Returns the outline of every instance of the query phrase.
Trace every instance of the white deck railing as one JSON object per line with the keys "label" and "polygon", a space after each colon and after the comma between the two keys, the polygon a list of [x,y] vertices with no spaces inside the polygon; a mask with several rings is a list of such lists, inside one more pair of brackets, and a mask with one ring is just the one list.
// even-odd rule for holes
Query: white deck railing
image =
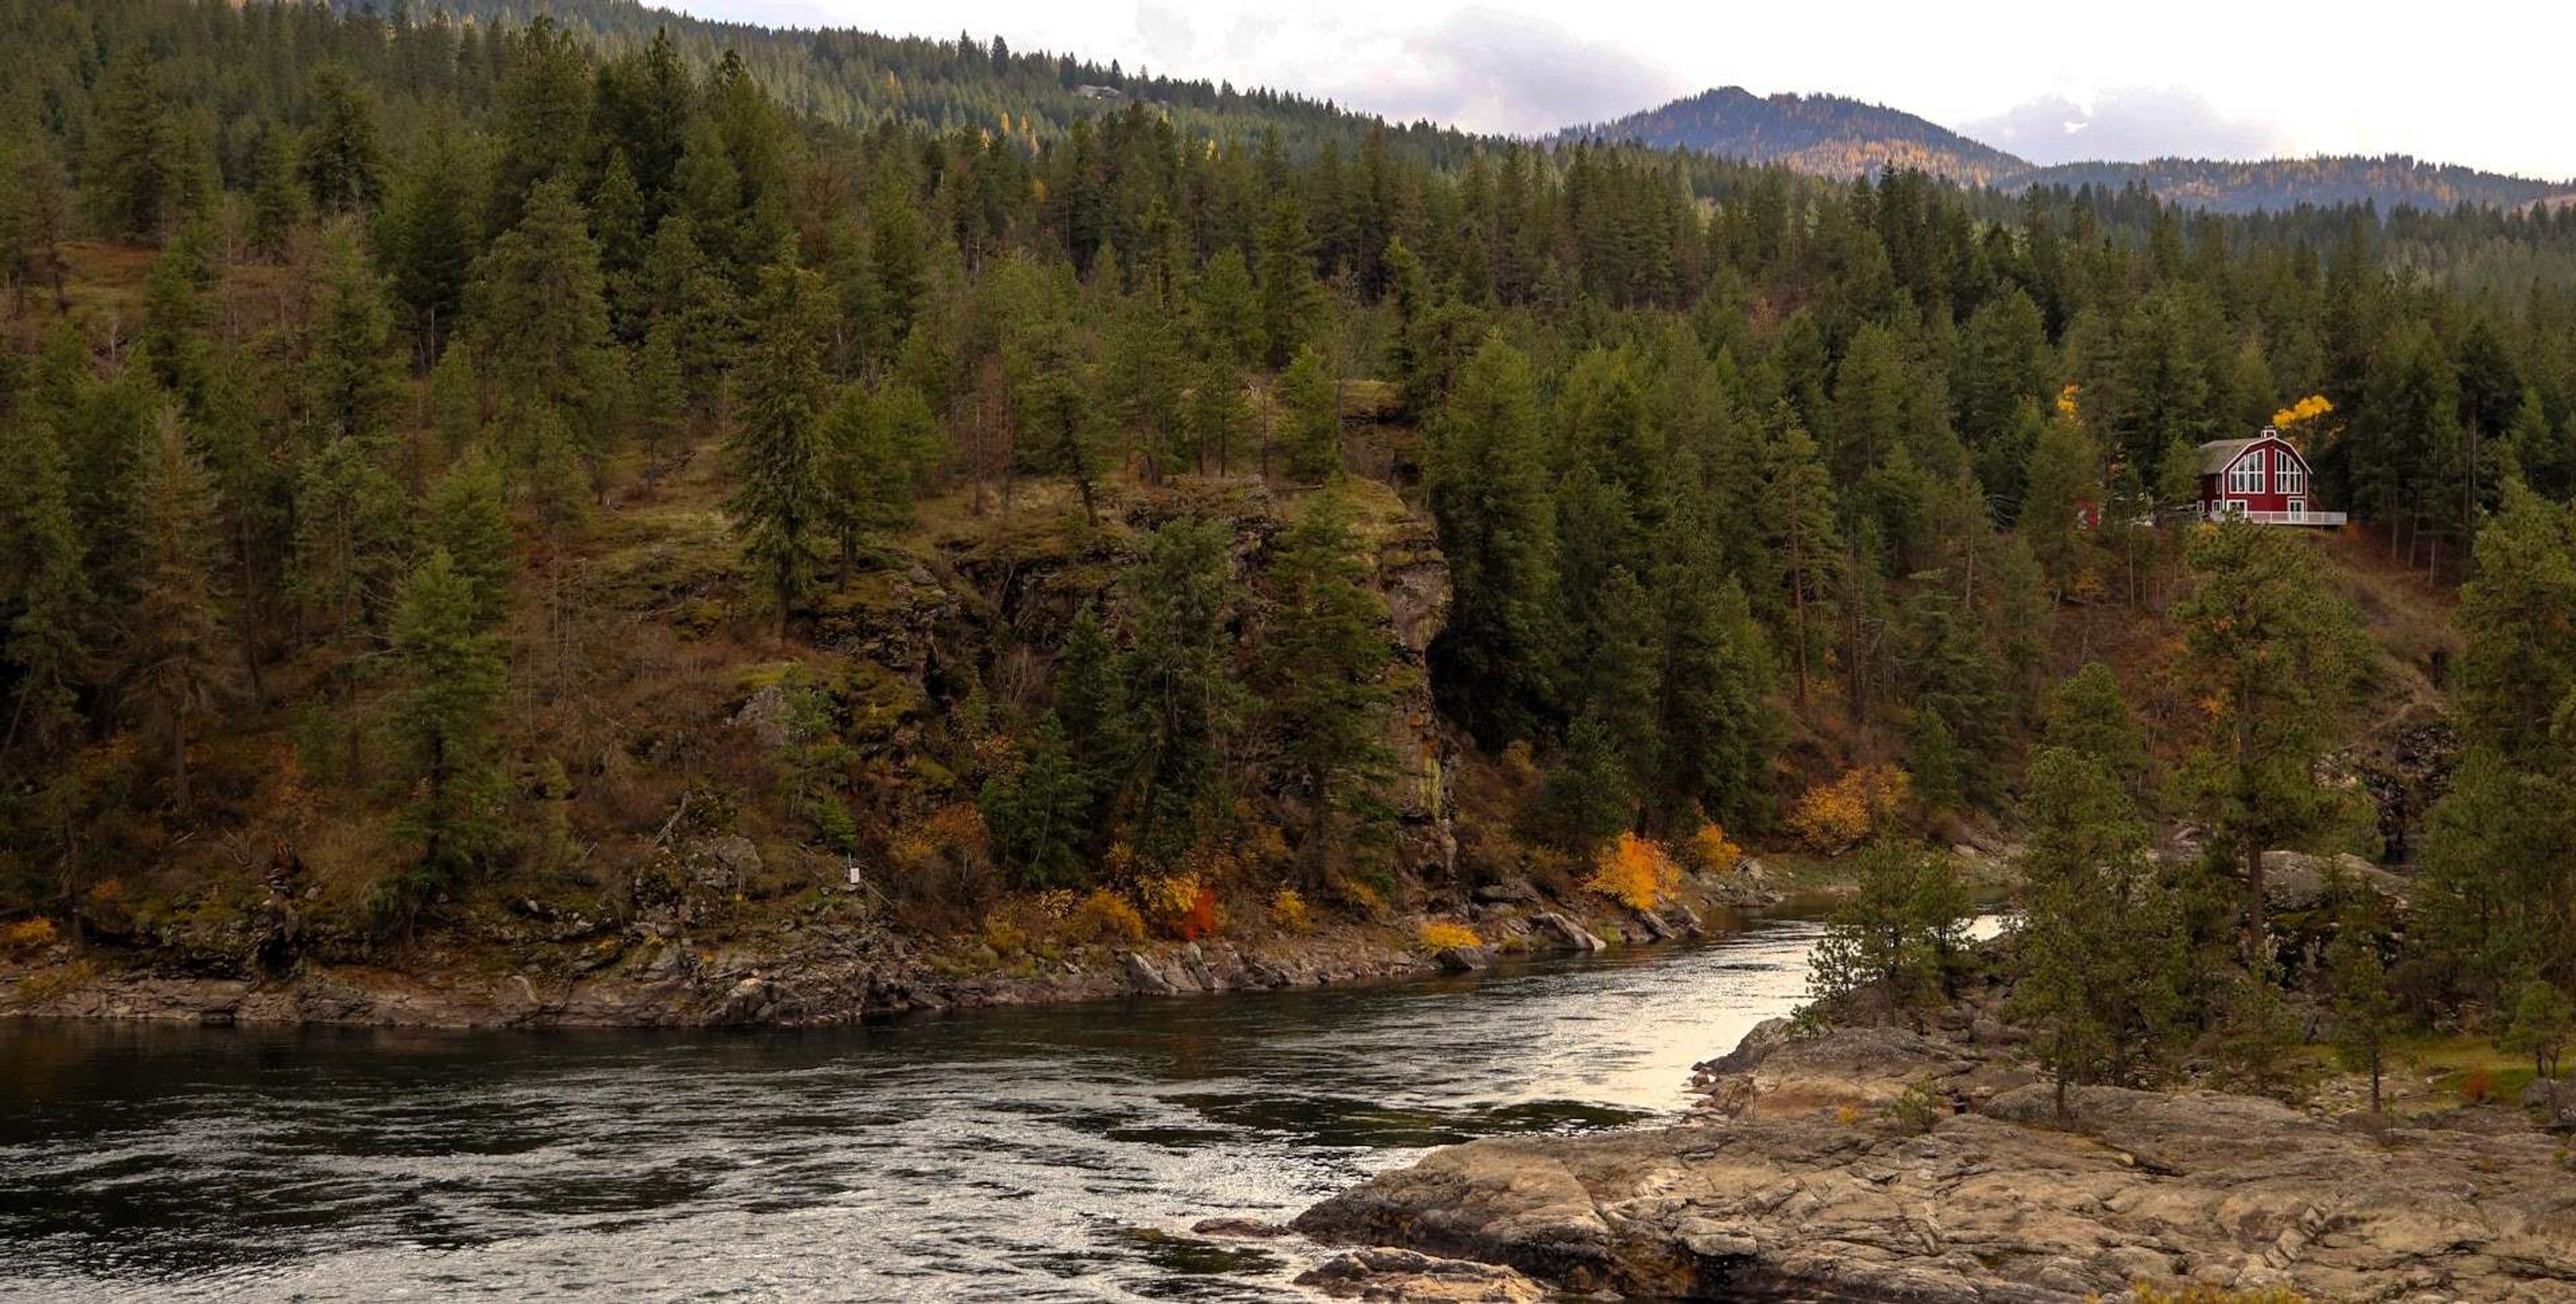
{"label": "white deck railing", "polygon": [[2339,527],[2347,524],[2347,514],[2339,511],[2284,511],[2243,510],[2232,512],[2221,511],[2211,514],[2210,519],[2237,519],[2257,524],[2330,527]]}

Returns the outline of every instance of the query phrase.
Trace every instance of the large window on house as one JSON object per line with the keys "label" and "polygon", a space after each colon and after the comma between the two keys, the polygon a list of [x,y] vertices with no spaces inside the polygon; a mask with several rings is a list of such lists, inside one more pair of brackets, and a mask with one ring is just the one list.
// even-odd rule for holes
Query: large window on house
{"label": "large window on house", "polygon": [[2229,492],[2243,494],[2260,493],[2263,488],[2263,461],[2269,450],[2257,450],[2239,459],[2231,468],[2229,474]]}
{"label": "large window on house", "polygon": [[2305,471],[2295,457],[2275,453],[2279,464],[2275,475],[2276,487],[2280,492],[2295,494],[2305,492]]}

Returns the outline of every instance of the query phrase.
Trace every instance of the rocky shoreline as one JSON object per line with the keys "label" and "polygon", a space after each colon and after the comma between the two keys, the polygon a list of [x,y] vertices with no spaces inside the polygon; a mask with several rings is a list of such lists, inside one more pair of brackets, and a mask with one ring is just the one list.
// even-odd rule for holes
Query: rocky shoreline
{"label": "rocky shoreline", "polygon": [[[1506,1137],[1444,1149],[1313,1207],[1293,1225],[1320,1242],[1357,1247],[1312,1284],[1347,1298],[1536,1299],[1540,1281],[1562,1289],[1651,1298],[2060,1304],[2123,1297],[2139,1282],[2165,1290],[2281,1288],[2314,1300],[2576,1302],[2576,1171],[2565,1139],[2496,1104],[2410,1120],[2327,1119],[2252,1096],[2076,1087],[2061,1121],[2049,1085],[1977,1038],[1858,1027],[1793,1038],[1777,1020],[1702,1071],[1707,1105],[1682,1126],[1575,1137]],[[1437,1270],[1444,1258],[1510,1270],[1516,1281]],[[1389,1248],[1429,1259],[1387,1259]]]}
{"label": "rocky shoreline", "polygon": [[513,965],[430,955],[403,967],[303,961],[282,974],[262,974],[249,957],[177,972],[146,951],[64,948],[16,968],[0,967],[0,1017],[165,1021],[205,1024],[319,1024],[440,1027],[639,1027],[816,1026],[959,1008],[1181,996],[1362,983],[1484,968],[1504,955],[1588,951],[1697,937],[1709,929],[1702,912],[1757,909],[1776,901],[1757,864],[1719,881],[1696,883],[1660,912],[1609,910],[1587,917],[1520,884],[1480,892],[1460,910],[1489,945],[1426,950],[1403,927],[1358,925],[1299,933],[1083,950],[1060,961],[964,969],[916,940],[886,931],[810,927],[762,945],[702,945],[658,930],[638,929],[600,964],[529,950]]}

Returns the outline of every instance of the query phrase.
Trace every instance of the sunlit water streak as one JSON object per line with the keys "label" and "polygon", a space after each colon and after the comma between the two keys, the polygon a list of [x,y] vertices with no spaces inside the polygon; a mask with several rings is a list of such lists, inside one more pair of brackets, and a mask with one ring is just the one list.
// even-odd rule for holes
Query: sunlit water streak
{"label": "sunlit water streak", "polygon": [[947,1300],[1276,1299],[1313,1251],[1299,1244],[1211,1242],[1185,1234],[1191,1222],[1222,1213],[1282,1220],[1320,1197],[1439,1145],[1496,1133],[1583,1130],[1645,1122],[1684,1108],[1688,1068],[1800,999],[1814,926],[1776,921],[1716,942],[1377,987],[971,1013],[858,1029],[718,1033],[341,1031],[0,1024],[0,1298],[430,1299],[582,1294],[610,1300],[807,1297]]}

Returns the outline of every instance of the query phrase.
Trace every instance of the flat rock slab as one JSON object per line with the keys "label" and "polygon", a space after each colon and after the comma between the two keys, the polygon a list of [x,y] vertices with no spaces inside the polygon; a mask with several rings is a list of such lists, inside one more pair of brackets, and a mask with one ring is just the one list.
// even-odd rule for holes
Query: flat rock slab
{"label": "flat rock slab", "polygon": [[[1503,1265],[1573,1290],[1669,1298],[2078,1304],[2089,1297],[2120,1298],[2140,1279],[2169,1288],[2287,1286],[2313,1299],[2576,1304],[2576,1170],[2546,1133],[2421,1127],[2376,1131],[2316,1119],[2259,1097],[2079,1088],[2070,1122],[2059,1123],[2047,1085],[2007,1086],[1916,1134],[1852,1105],[1881,1098],[1898,1074],[1867,1071],[1884,1057],[1925,1076],[1974,1079],[1929,1042],[1866,1029],[1796,1042],[1750,1071],[1765,1081],[1734,1117],[1666,1129],[1568,1138],[1500,1137],[1442,1150],[1307,1210],[1295,1227],[1327,1243],[1391,1246]],[[1858,1075],[1858,1090],[1825,1091],[1828,1070]]]}

